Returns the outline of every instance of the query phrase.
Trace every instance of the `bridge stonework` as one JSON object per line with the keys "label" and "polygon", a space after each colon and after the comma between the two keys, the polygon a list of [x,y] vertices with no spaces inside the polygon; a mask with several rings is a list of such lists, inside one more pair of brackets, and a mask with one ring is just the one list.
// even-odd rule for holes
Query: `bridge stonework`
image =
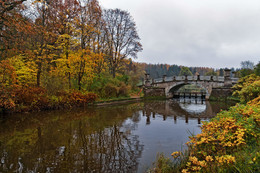
{"label": "bridge stonework", "polygon": [[220,93],[221,91],[225,91],[224,94],[228,93],[232,93],[226,91],[231,91],[231,87],[236,83],[237,83],[238,78],[231,78],[230,75],[230,70],[226,70],[225,72],[225,77],[211,76],[175,76],[166,78],[166,76],[165,76],[161,79],[150,79],[148,74],[146,74],[145,81],[144,85],[143,86],[145,97],[152,96],[164,96],[167,98],[172,98],[173,96],[173,92],[185,85],[190,84],[196,85],[204,89],[205,89],[206,93],[205,99],[209,99],[213,90],[217,90],[219,92],[213,92],[216,93]]}

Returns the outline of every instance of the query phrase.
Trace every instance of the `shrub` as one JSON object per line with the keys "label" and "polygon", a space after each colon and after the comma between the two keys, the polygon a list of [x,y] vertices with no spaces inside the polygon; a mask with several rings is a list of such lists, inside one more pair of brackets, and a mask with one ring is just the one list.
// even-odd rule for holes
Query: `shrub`
{"label": "shrub", "polygon": [[104,90],[104,97],[108,98],[111,97],[116,97],[117,95],[117,88],[114,84],[110,83],[109,83],[105,85]]}
{"label": "shrub", "polygon": [[159,154],[157,157],[156,161],[154,166],[155,166],[154,168],[149,171],[149,172],[158,173],[162,173],[173,172],[173,166],[174,168],[172,161],[168,158],[163,155],[165,154]]}
{"label": "shrub", "polygon": [[30,104],[46,96],[46,90],[42,88],[30,87],[18,87],[18,88],[14,90],[15,100],[16,104],[19,104],[32,105]]}
{"label": "shrub", "polygon": [[12,87],[15,83],[16,85],[17,80],[17,76],[15,70],[15,68],[11,65],[10,64],[9,60],[4,60],[0,61],[0,86],[5,87]]}
{"label": "shrub", "polygon": [[120,83],[120,85],[119,90],[117,95],[120,96],[126,96],[124,97],[128,96],[129,88],[125,83]]}
{"label": "shrub", "polygon": [[130,78],[128,75],[122,74],[124,75],[121,75],[117,76],[117,79],[122,82],[126,84],[127,85],[128,85]]}
{"label": "shrub", "polygon": [[11,93],[9,93],[11,92],[5,89],[6,88],[1,87],[0,92],[0,110],[1,108],[0,112],[5,112],[9,110],[13,110],[15,107],[15,105],[14,98],[13,98]]}
{"label": "shrub", "polygon": [[242,69],[239,71],[239,75],[242,77],[244,77],[250,75],[254,73],[254,70],[250,69]]}
{"label": "shrub", "polygon": [[241,78],[238,82],[233,88],[235,90],[233,93],[233,95],[239,97],[241,102],[243,102],[245,103],[259,96],[260,94],[260,77],[255,75],[256,74],[251,74],[251,75]]}
{"label": "shrub", "polygon": [[9,60],[4,60],[0,61],[0,106],[1,112],[5,112],[11,110],[12,110],[15,108],[15,104],[13,90],[17,87],[16,83],[17,81],[16,77],[15,68],[11,65],[10,64]]}
{"label": "shrub", "polygon": [[25,106],[30,110],[39,110],[48,109],[49,105],[49,100],[46,93],[46,90],[42,88],[38,87],[17,87],[14,91],[15,98],[15,102],[17,106],[20,105]]}
{"label": "shrub", "polygon": [[101,97],[104,98],[108,98],[124,96],[128,96],[130,88],[128,85],[129,81],[129,76],[127,75],[121,75],[114,78],[110,75],[106,74],[100,74],[100,76],[96,76],[94,79],[92,84],[88,87],[89,91],[93,92],[97,94]]}
{"label": "shrub", "polygon": [[204,122],[202,128],[202,133],[195,136],[190,137],[191,140],[187,143],[189,147],[190,152],[186,166],[181,172],[235,172],[243,169],[249,172],[258,172],[259,170],[258,164],[260,158],[260,154],[257,154],[259,149],[260,129],[260,102],[259,104],[260,96],[246,105],[237,105],[233,107],[228,111],[223,111],[209,122]]}
{"label": "shrub", "polygon": [[50,96],[51,95],[56,95],[57,92],[62,91],[68,89],[68,81],[66,84],[66,81],[60,77],[52,74],[51,73],[48,75],[44,75],[42,81],[42,83],[44,87]]}
{"label": "shrub", "polygon": [[69,93],[65,94],[63,92],[63,99],[65,102],[66,103],[70,105],[71,106],[81,106],[85,104],[87,104],[93,102],[97,99],[97,95],[93,93],[88,93],[84,94],[80,92],[75,90],[76,91],[73,91]]}

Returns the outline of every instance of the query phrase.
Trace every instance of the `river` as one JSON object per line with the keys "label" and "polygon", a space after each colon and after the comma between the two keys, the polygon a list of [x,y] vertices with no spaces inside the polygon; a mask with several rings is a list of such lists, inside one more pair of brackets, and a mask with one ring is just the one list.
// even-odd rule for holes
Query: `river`
{"label": "river", "polygon": [[182,150],[186,148],[185,144],[188,140],[190,135],[200,133],[200,127],[203,121],[207,121],[218,113],[222,109],[226,109],[230,106],[224,103],[208,102],[200,100],[191,100],[171,100],[149,101],[112,106],[80,108],[69,110],[65,110],[49,111],[37,113],[17,114],[7,116],[0,119],[0,172],[24,172],[28,173],[45,172],[134,172],[144,172],[151,167],[156,158],[157,154],[162,152],[169,157],[172,152]]}

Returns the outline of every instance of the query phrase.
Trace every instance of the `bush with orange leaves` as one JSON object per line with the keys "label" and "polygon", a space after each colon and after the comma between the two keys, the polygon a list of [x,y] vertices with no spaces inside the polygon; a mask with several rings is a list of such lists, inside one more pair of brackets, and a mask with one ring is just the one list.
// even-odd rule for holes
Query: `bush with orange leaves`
{"label": "bush with orange leaves", "polygon": [[15,97],[14,98],[16,106],[16,110],[17,112],[30,111],[37,111],[42,110],[49,109],[49,99],[46,91],[44,88],[36,87],[24,87],[18,86],[13,92]]}
{"label": "bush with orange leaves", "polygon": [[[190,151],[186,165],[182,169],[182,173],[189,172],[258,172],[259,168],[260,152],[259,154],[260,124],[260,95],[259,97],[251,101],[246,105],[238,104],[227,111],[222,111],[214,118],[209,122],[203,122],[202,130],[201,134],[190,137],[190,141],[187,143]],[[175,152],[172,155],[175,159],[182,155],[180,152]]]}
{"label": "bush with orange leaves", "polygon": [[49,96],[44,88],[36,87],[26,87],[16,86],[16,88],[11,89],[0,89],[0,112],[6,113],[7,112],[23,112],[38,111],[52,109],[67,108],[86,105],[93,102],[97,99],[97,95],[92,93],[82,93],[78,91],[66,92],[60,92],[63,93],[56,96],[53,95]]}
{"label": "bush with orange leaves", "polygon": [[93,102],[97,99],[97,95],[93,93],[90,93],[84,94],[78,91],[74,91],[70,93],[67,96],[68,101],[67,99],[67,101],[71,104],[69,105],[76,106],[81,106],[85,104],[87,104]]}
{"label": "bush with orange leaves", "polygon": [[12,92],[9,91],[9,90],[2,87],[0,87],[0,112],[5,112],[9,111],[14,110],[15,106],[15,103],[13,97]]}
{"label": "bush with orange leaves", "polygon": [[9,61],[7,60],[2,60],[0,63],[0,112],[5,112],[11,110],[13,110],[15,107],[13,90],[15,89],[17,85],[16,84],[17,80],[16,79],[16,75],[14,67],[10,65]]}

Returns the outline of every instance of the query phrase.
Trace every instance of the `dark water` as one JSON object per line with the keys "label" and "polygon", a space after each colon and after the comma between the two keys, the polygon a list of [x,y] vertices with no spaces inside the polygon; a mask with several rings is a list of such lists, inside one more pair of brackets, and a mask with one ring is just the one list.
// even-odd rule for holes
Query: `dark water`
{"label": "dark water", "polygon": [[201,121],[206,121],[213,117],[222,109],[227,109],[228,105],[221,103],[213,103],[191,100],[182,100],[178,102],[171,100],[165,101],[153,101],[136,103],[124,105],[92,108],[45,112],[35,114],[18,114],[7,117],[2,117],[0,124],[0,172],[26,172],[30,173],[37,172],[145,172],[152,164],[155,160],[157,154],[162,152],[169,157],[172,152],[184,149],[189,135],[200,133]]}

